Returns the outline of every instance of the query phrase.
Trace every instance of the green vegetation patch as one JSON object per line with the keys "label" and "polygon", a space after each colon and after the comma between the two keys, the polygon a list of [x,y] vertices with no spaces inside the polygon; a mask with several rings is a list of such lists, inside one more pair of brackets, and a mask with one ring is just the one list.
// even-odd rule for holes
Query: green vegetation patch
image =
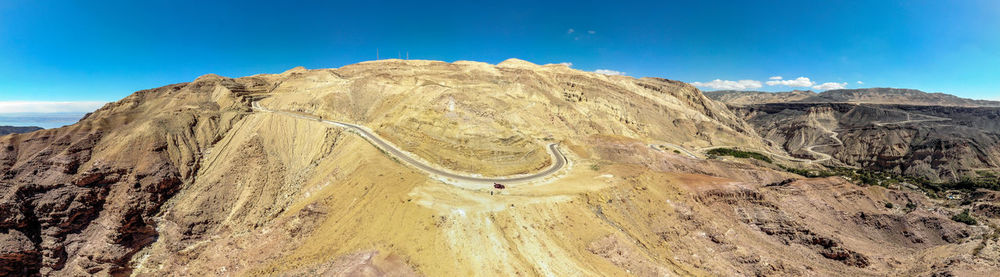
{"label": "green vegetation patch", "polygon": [[910,176],[883,171],[840,167],[832,167],[822,170],[781,167],[787,171],[806,177],[817,178],[836,176],[841,176],[859,185],[880,186],[888,187],[890,185],[905,183],[911,184],[920,188],[926,192],[932,197],[943,197],[946,191],[953,190],[972,191],[979,188],[1000,191],[1000,179],[989,175],[985,176],[981,174],[979,177],[969,178],[968,177],[957,181],[941,182],[933,182],[925,178]]}
{"label": "green vegetation patch", "polygon": [[750,158],[755,159],[769,163],[773,163],[773,160],[769,157],[763,154],[756,152],[739,150],[727,148],[716,148],[708,151],[706,154],[716,156],[729,156],[739,158]]}
{"label": "green vegetation patch", "polygon": [[975,225],[978,223],[977,222],[974,218],[969,215],[969,211],[970,210],[966,209],[961,213],[957,214],[952,217],[952,220],[969,225]]}

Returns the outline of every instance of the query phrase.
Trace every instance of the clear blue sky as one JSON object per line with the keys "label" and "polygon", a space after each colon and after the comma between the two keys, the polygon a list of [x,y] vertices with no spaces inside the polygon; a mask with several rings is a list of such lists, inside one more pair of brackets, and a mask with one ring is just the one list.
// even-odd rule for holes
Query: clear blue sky
{"label": "clear blue sky", "polygon": [[[972,98],[1000,99],[1000,1],[651,1],[647,2],[579,1],[556,3],[497,1],[483,4],[464,1],[437,3],[379,1],[332,3],[297,1],[248,1],[225,3],[203,3],[199,1],[82,1],[0,0],[0,101],[115,101],[137,90],[188,81],[208,72],[234,77],[263,73],[277,73],[299,65],[309,68],[331,68],[373,59],[377,47],[386,58],[408,50],[411,59],[476,60],[495,64],[512,56],[540,64],[566,62],[581,70],[610,69],[638,77],[651,76],[701,83],[703,89],[711,90],[713,80],[768,91],[808,89],[826,82],[849,88],[868,87],[901,87],[949,93]],[[811,79],[801,87],[765,84],[773,76]]]}

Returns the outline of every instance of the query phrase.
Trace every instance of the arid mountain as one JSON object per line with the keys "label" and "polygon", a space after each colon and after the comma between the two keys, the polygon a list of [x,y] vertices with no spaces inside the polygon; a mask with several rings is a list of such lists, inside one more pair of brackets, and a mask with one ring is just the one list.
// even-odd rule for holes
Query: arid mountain
{"label": "arid mountain", "polygon": [[43,128],[31,126],[23,126],[25,127],[17,126],[0,126],[0,136],[9,134],[20,133],[26,133],[34,131],[40,130]]}
{"label": "arid mountain", "polygon": [[[559,276],[768,275],[865,276],[951,274],[982,275],[1000,270],[1000,247],[986,223],[997,222],[990,203],[1000,196],[985,190],[969,201],[985,208],[972,211],[984,224],[968,225],[949,219],[962,211],[945,199],[930,199],[920,191],[856,185],[840,177],[809,179],[780,170],[776,165],[747,159],[705,159],[703,149],[738,146],[785,155],[781,147],[771,146],[742,117],[689,85],[665,79],[605,75],[511,59],[502,63],[379,60],[332,69],[293,69],[283,73],[231,78],[208,74],[193,81],[142,91],[104,107],[69,127],[0,136],[0,272],[15,275],[212,275],[455,276],[536,275]],[[556,171],[523,181],[486,185],[441,177],[441,171],[488,180],[511,180],[552,169]]]}
{"label": "arid mountain", "polygon": [[704,92],[704,95],[711,99],[725,103],[729,105],[739,106],[746,105],[772,103],[798,102],[808,98],[815,97],[817,93],[810,91],[802,91],[798,90],[787,92],[774,92],[752,91],[721,90],[715,91]]}
{"label": "arid mountain", "polygon": [[953,106],[970,107],[1000,107],[1000,101],[977,100],[962,98],[952,95],[941,93],[929,93],[917,90],[909,89],[885,88],[869,88],[865,89],[849,89],[831,90],[820,93],[814,97],[804,99],[803,102],[841,102],[883,104],[914,105]]}
{"label": "arid mountain", "polygon": [[710,98],[731,105],[740,106],[758,104],[798,102],[807,103],[847,103],[870,104],[915,105],[951,106],[972,107],[1000,107],[1000,101],[977,100],[962,98],[952,95],[941,93],[931,93],[910,89],[886,88],[866,88],[864,89],[848,89],[830,90],[819,93],[807,91],[775,92],[777,93],[753,91],[720,91],[706,92],[705,95]]}
{"label": "arid mountain", "polygon": [[1000,170],[1000,108],[976,107],[892,105],[840,103],[775,103],[743,106],[734,109],[754,125],[768,141],[798,157],[814,159],[823,154],[832,155],[831,165],[845,165],[926,178],[932,181],[957,181],[965,178],[978,177],[981,170]]}

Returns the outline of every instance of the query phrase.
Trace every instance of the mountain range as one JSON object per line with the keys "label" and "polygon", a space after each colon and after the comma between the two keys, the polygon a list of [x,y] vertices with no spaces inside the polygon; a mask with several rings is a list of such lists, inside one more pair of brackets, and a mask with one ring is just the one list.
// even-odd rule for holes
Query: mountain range
{"label": "mountain range", "polygon": [[[939,93],[926,93],[916,90],[875,88],[873,89],[833,90],[820,93],[798,91],[777,93],[724,91],[720,92],[707,92],[706,96],[728,104],[759,132],[767,142],[796,156],[806,158],[832,155],[831,166],[850,166],[923,178],[934,182],[963,180],[980,176],[982,169],[1000,168],[1000,127],[997,123],[1000,118],[1000,102],[966,99]],[[820,154],[813,148],[820,148]]]}
{"label": "mountain range", "polygon": [[[953,174],[996,174],[995,109],[954,105],[929,107],[837,102],[745,103],[741,106],[711,99],[690,84],[662,78],[637,78],[580,71],[559,64],[539,65],[512,58],[497,65],[470,61],[377,60],[330,69],[293,68],[285,72],[232,78],[209,74],[188,82],[139,91],[107,105],[68,126],[0,137],[0,275],[76,276],[81,275],[147,276],[230,275],[432,276],[518,275],[571,276],[783,276],[988,275],[1000,270],[1000,246],[997,242],[1000,192],[988,187],[932,190],[920,183],[871,183],[856,176],[874,165],[888,173],[937,175],[943,181]],[[952,131],[951,140],[927,137],[940,130]],[[858,150],[862,143],[881,150]],[[903,166],[919,160],[916,170]],[[838,170],[843,174],[813,174]]]}
{"label": "mountain range", "polygon": [[32,126],[0,126],[0,135],[4,135],[18,133],[25,133],[40,130],[43,128]]}
{"label": "mountain range", "polygon": [[921,105],[946,106],[977,107],[1000,107],[1000,101],[979,100],[963,98],[948,94],[940,93],[929,93],[912,89],[888,88],[864,88],[862,89],[842,89],[830,90],[818,93],[810,91],[767,92],[755,91],[743,91],[725,90],[704,92],[707,97],[733,105],[741,105],[796,102],[807,103],[853,103],[876,104]]}

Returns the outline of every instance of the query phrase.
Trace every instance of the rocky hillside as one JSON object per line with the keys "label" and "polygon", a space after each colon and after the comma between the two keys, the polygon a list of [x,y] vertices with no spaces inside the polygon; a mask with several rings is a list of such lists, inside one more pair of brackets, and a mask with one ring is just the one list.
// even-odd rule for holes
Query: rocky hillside
{"label": "rocky hillside", "polygon": [[980,108],[937,106],[886,105],[834,103],[827,104],[777,103],[745,106],[735,109],[754,125],[768,141],[799,157],[808,158],[819,158],[808,148],[834,156],[833,165],[845,165],[926,178],[932,181],[953,181],[979,176],[979,170],[1000,170],[1000,108]]}
{"label": "rocky hillside", "polygon": [[875,88],[871,89],[835,90],[818,93],[796,91],[784,93],[750,92],[709,92],[707,96],[730,105],[765,138],[767,142],[797,157],[809,159],[821,159],[828,155],[833,157],[827,165],[850,166],[925,178],[933,182],[949,182],[982,176],[978,172],[1000,169],[1000,129],[995,122],[1000,116],[1000,102],[966,99],[939,93],[927,93],[916,90],[902,89]]}
{"label": "rocky hillside", "polygon": [[860,103],[883,104],[918,105],[950,106],[973,107],[1000,107],[1000,101],[977,100],[973,99],[961,98],[953,95],[941,93],[929,93],[917,90],[909,89],[887,88],[868,88],[864,89],[849,89],[831,90],[820,93],[813,97],[802,100],[804,102],[843,102]]}
{"label": "rocky hillside", "polygon": [[777,93],[750,91],[720,91],[706,92],[705,95],[714,100],[720,101],[730,105],[740,106],[758,104],[795,102],[810,103],[844,103],[877,104],[922,105],[974,107],[1000,107],[1000,101],[995,101],[968,99],[942,93],[931,93],[910,89],[886,88],[867,88],[863,89],[848,89],[830,90],[819,93],[807,91],[775,92]]}
{"label": "rocky hillside", "polygon": [[26,133],[34,131],[40,130],[43,128],[31,126],[22,127],[18,126],[0,126],[0,136],[9,134],[22,133]]}
{"label": "rocky hillside", "polygon": [[757,104],[774,103],[797,102],[808,98],[815,97],[817,93],[810,91],[802,91],[798,90],[787,92],[774,92],[752,91],[721,90],[715,91],[704,92],[704,95],[711,99],[722,102],[728,105],[739,106]]}
{"label": "rocky hillside", "polygon": [[0,271],[17,275],[61,275],[120,274],[130,272],[128,262],[135,253],[155,240],[158,235],[154,219],[163,203],[196,177],[205,149],[213,145],[243,117],[249,114],[248,100],[240,94],[246,93],[243,84],[229,80],[203,80],[142,91],[100,109],[78,123],[66,127],[0,137],[0,213],[1,242],[4,250],[0,256]]}
{"label": "rocky hillside", "polygon": [[[996,215],[987,203],[998,196],[985,192],[969,200],[984,208],[971,211],[981,222],[970,226],[949,219],[962,211],[914,190],[858,186],[842,178],[806,179],[760,161],[707,159],[652,147],[665,144],[693,150],[738,145],[782,153],[782,148],[766,142],[744,118],[685,83],[663,79],[604,75],[574,70],[562,65],[537,65],[516,59],[499,63],[380,60],[331,69],[303,70],[235,78],[207,75],[193,81],[142,91],[104,107],[71,126],[0,137],[0,275],[304,275],[363,276],[532,275],[564,276],[763,275],[843,275],[864,276],[945,274],[974,275],[1000,271],[1000,250],[991,227]],[[483,176],[509,176],[534,172],[553,164],[544,146],[557,142],[569,164],[552,178],[491,189],[471,189],[429,176],[354,133],[311,117],[365,126],[421,160],[445,170]],[[815,120],[830,123],[838,116],[831,110]],[[283,113],[263,112],[257,105]]]}

